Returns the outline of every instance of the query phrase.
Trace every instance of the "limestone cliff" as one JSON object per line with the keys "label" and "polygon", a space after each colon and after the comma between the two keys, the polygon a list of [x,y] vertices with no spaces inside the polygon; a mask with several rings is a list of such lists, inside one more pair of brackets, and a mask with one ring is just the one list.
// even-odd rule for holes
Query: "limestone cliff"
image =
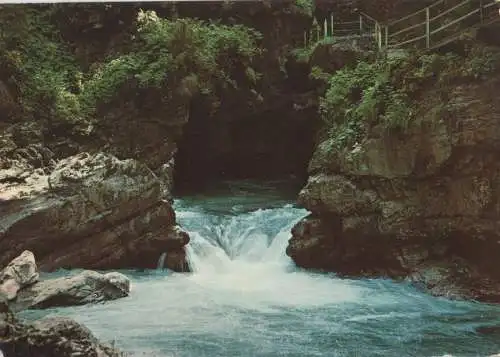
{"label": "limestone cliff", "polygon": [[[340,148],[332,143],[332,134],[323,136],[324,140],[318,144],[309,166],[310,178],[299,196],[299,203],[313,213],[295,227],[287,252],[298,265],[309,268],[324,269],[347,275],[405,277],[428,288],[437,295],[462,296],[499,302],[500,271],[496,263],[500,254],[499,236],[500,200],[500,162],[497,154],[500,144],[500,103],[497,98],[500,87],[500,72],[441,82],[437,70],[433,70],[429,78],[406,76],[398,77],[397,81],[418,89],[414,93],[417,113],[415,119],[404,128],[392,129],[379,122],[363,122],[358,137],[348,144],[345,140]],[[455,68],[465,65],[465,58]]]}

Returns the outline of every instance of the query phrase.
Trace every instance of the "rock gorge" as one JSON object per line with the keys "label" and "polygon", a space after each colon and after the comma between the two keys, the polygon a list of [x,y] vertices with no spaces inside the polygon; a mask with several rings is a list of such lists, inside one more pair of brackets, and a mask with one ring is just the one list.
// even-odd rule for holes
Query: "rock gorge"
{"label": "rock gorge", "polygon": [[[14,350],[28,356],[120,356],[117,350],[98,341],[88,330],[71,319],[47,318],[29,323],[18,320],[12,311],[94,303],[128,296],[129,280],[119,273],[102,274],[86,270],[71,277],[39,281],[38,271],[64,269],[154,269],[161,254],[166,268],[180,272],[189,271],[185,248],[191,237],[178,225],[173,207],[173,193],[200,192],[208,183],[229,179],[295,178],[304,183],[297,202],[312,213],[293,228],[286,252],[299,267],[331,272],[350,277],[385,277],[407,280],[435,295],[499,303],[500,273],[496,263],[500,254],[498,227],[500,213],[498,184],[500,133],[500,68],[498,57],[487,56],[499,52],[498,26],[482,29],[435,54],[430,64],[415,63],[411,74],[395,72],[395,78],[410,88],[417,106],[416,116],[402,127],[390,129],[375,119],[347,128],[346,137],[358,130],[354,141],[337,140],[345,127],[331,128],[320,110],[327,99],[332,77],[343,70],[379,60],[374,52],[352,44],[319,44],[311,52],[300,50],[304,30],[311,26],[313,9],[307,1],[262,2],[178,4],[0,6],[0,243],[0,267],[7,267],[0,275],[0,347],[10,356]],[[364,1],[340,1],[333,4],[318,1],[315,13],[320,18],[333,9],[341,16],[351,16],[355,8],[370,9]],[[447,52],[469,56],[465,75],[456,72],[442,82],[437,64],[448,61]],[[377,9],[380,19],[414,9],[421,1],[391,1]],[[377,86],[363,83],[346,95],[357,108],[363,103],[364,92]],[[192,18],[221,20],[218,24],[207,25]],[[348,117],[346,108],[338,108],[337,115]],[[476,47],[490,51],[470,55]],[[402,54],[411,62],[415,53]]]}
{"label": "rock gorge", "polygon": [[[397,129],[388,129],[385,123],[370,123],[352,143],[339,148],[328,135],[320,141],[309,164],[309,180],[299,194],[298,203],[313,213],[294,227],[287,252],[299,266],[336,272],[344,276],[354,276],[404,278],[434,294],[457,298],[463,297],[498,303],[499,271],[495,264],[500,252],[498,233],[498,158],[500,105],[497,94],[500,87],[500,78],[498,70],[498,48],[488,33],[499,30],[497,25],[471,33],[463,42],[457,41],[452,48],[443,50],[457,53],[476,46],[493,50],[497,69],[485,75],[463,76],[464,69],[455,71],[449,79],[440,79],[444,74],[436,67],[430,72],[429,77],[407,74],[398,79],[408,85],[417,87],[417,106],[414,120]],[[433,59],[447,54],[438,52]]]}
{"label": "rock gorge", "polygon": [[[311,69],[320,66],[329,74],[374,55],[358,48],[316,48],[308,61],[298,61],[292,50],[300,46],[304,30],[312,24],[311,9],[290,1],[279,4],[265,1],[252,4],[205,4],[195,8],[183,3],[142,5],[146,25],[157,26],[146,10],[155,10],[158,17],[220,19],[222,24],[242,24],[257,29],[263,37],[255,36],[257,47],[265,49],[262,54],[234,45],[213,57],[224,73],[215,81],[217,70],[194,66],[188,70],[181,66],[167,73],[173,82],[167,86],[144,85],[139,74],[124,81],[106,101],[98,102],[91,117],[79,118],[72,98],[96,83],[88,80],[100,65],[111,73],[121,73],[123,62],[134,68],[133,51],[142,46],[150,50],[159,48],[146,37],[136,44],[139,6],[62,5],[49,8],[49,22],[55,29],[81,72],[68,82],[76,88],[62,97],[72,104],[60,112],[50,93],[41,90],[34,99],[37,106],[29,113],[24,106],[28,91],[18,85],[25,74],[16,67],[18,53],[6,42],[0,81],[0,103],[2,119],[0,125],[0,266],[27,249],[34,251],[42,271],[63,268],[113,269],[118,268],[154,268],[160,253],[166,252],[166,267],[178,271],[188,270],[183,247],[190,241],[187,233],[177,226],[171,200],[174,189],[180,192],[202,189],[208,182],[226,179],[294,176],[308,182],[299,195],[299,203],[313,213],[294,228],[287,252],[299,266],[352,275],[406,277],[427,286],[435,293],[497,301],[496,287],[500,277],[494,263],[497,253],[496,163],[498,104],[494,93],[498,88],[498,72],[485,79],[450,84],[447,90],[452,116],[435,120],[436,92],[427,86],[417,99],[428,105],[419,112],[419,125],[410,126],[406,132],[388,132],[374,125],[356,147],[333,151],[318,113],[318,97],[323,95],[325,85],[310,77]],[[21,8],[4,8],[4,24],[10,24]],[[399,2],[387,11],[400,12],[415,7],[415,2]],[[189,40],[191,23],[180,23],[177,35]],[[341,4],[348,15],[365,4],[347,1]],[[26,28],[16,24],[19,36],[26,36]],[[24,17],[42,10],[29,8]],[[328,11],[318,3],[317,12]]]}
{"label": "rock gorge", "polygon": [[[12,57],[17,56],[30,67],[30,58],[6,38],[3,70],[0,77],[2,100],[0,175],[0,265],[6,264],[23,250],[29,249],[36,255],[42,270],[65,268],[111,269],[116,268],[154,268],[161,253],[166,252],[165,266],[176,271],[188,271],[183,246],[189,242],[188,234],[177,226],[171,200],[174,187],[180,191],[198,188],[214,179],[297,175],[305,178],[307,162],[312,152],[316,117],[307,97],[288,86],[281,64],[293,43],[300,39],[311,15],[291,1],[278,5],[265,2],[252,4],[205,4],[195,7],[178,4],[150,5],[141,8],[157,12],[144,14],[139,6],[101,5],[55,5],[40,7],[2,6],[3,24],[18,31],[10,36],[26,37],[27,47],[32,46],[31,29],[36,25],[50,32],[37,39],[57,48],[62,59],[73,58],[56,66],[76,66],[76,82],[72,79],[60,89],[45,88],[45,84],[26,82],[30,74]],[[160,87],[141,85],[135,78],[128,78],[112,92],[94,93],[110,83],[99,82],[95,68],[103,66],[113,73],[113,66],[135,54],[128,50],[136,40],[139,14],[144,28],[160,31],[155,16],[197,18],[201,9],[205,18],[220,19],[225,23],[252,24],[266,35],[259,42],[265,51],[254,58],[236,55],[230,64],[222,51],[215,60],[227,77],[236,87],[232,89],[211,77],[195,79],[192,73],[214,68],[189,68],[171,72],[179,78]],[[34,46],[33,51],[41,57],[31,60],[60,60]],[[191,31],[189,21],[178,20],[179,31]],[[260,78],[257,84],[249,83],[248,72]],[[84,107],[89,99],[94,105],[89,116]],[[62,44],[52,41],[53,32],[61,36]],[[26,86],[41,85],[35,95]],[[211,94],[205,95],[198,92],[209,86]],[[229,46],[242,46],[237,37]],[[291,152],[298,160],[285,160]],[[58,84],[58,73],[49,73]],[[141,41],[154,41],[144,35]],[[102,100],[105,93],[111,96]]]}

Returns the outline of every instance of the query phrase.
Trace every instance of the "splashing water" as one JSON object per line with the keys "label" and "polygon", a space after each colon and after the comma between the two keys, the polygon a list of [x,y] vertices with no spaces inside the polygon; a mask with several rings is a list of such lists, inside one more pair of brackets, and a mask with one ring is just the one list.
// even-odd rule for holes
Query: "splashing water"
{"label": "splashing water", "polygon": [[203,212],[181,211],[177,219],[186,227],[190,227],[191,241],[187,249],[188,260],[194,273],[189,279],[208,290],[213,290],[220,294],[231,298],[225,303],[238,306],[247,305],[266,310],[274,306],[296,306],[305,307],[320,306],[353,300],[362,290],[343,281],[327,279],[323,276],[316,276],[297,271],[288,257],[284,254],[292,226],[308,212],[294,208],[290,204],[281,208],[269,209],[261,209],[251,212],[223,217],[208,215]]}
{"label": "splashing water", "polygon": [[163,270],[167,253],[166,252],[162,252],[159,257],[157,265],[157,269],[159,270]]}
{"label": "splashing water", "polygon": [[500,326],[500,308],[491,305],[434,298],[419,292],[407,285],[384,280],[355,280],[339,279],[331,275],[315,274],[297,269],[284,253],[292,225],[308,213],[291,205],[273,189],[260,190],[254,185],[231,188],[231,194],[185,198],[176,202],[177,219],[190,233],[191,241],[186,251],[193,273],[186,274],[158,271],[140,273],[126,272],[132,279],[133,289],[130,297],[105,304],[53,310],[48,312],[70,316],[85,324],[102,340],[116,340],[118,346],[139,356],[176,357],[325,357],[348,356],[376,357],[487,356],[500,351],[500,334],[481,335],[475,331],[478,326]]}

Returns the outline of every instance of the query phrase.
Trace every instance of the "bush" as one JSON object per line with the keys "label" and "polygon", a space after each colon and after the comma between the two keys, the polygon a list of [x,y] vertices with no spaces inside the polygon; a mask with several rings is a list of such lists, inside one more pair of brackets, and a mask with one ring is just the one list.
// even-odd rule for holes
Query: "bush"
{"label": "bush", "polygon": [[[361,62],[354,68],[343,68],[329,78],[326,94],[320,100],[320,114],[327,128],[326,133],[331,143],[338,149],[351,147],[361,140],[373,126],[380,125],[387,130],[404,131],[417,122],[419,105],[418,101],[422,92],[430,87],[434,88],[442,98],[446,98],[450,83],[476,80],[500,71],[500,53],[497,49],[476,47],[472,49],[464,58],[452,53],[443,55],[437,54],[381,59],[371,63]],[[446,102],[439,105],[439,113],[443,114],[447,107]],[[443,115],[436,115],[440,119]]]}
{"label": "bush", "polygon": [[55,10],[53,6],[33,7],[17,6],[0,6],[0,80],[16,83],[19,103],[27,115],[47,121],[50,126],[57,121],[75,122],[95,115],[99,105],[107,103],[120,96],[120,90],[127,87],[131,92],[146,88],[159,88],[166,99],[175,93],[191,97],[197,93],[215,95],[228,88],[237,88],[244,85],[250,87],[257,85],[261,75],[251,68],[252,62],[261,52],[257,42],[261,36],[258,32],[241,25],[229,26],[189,19],[168,20],[159,18],[154,12],[139,12],[137,20],[137,29],[126,53],[116,54],[101,63],[95,63],[89,73],[83,74],[55,27],[50,23]]}
{"label": "bush", "polygon": [[313,16],[314,10],[314,1],[312,0],[295,0],[295,5],[308,16]]}
{"label": "bush", "polygon": [[189,19],[168,20],[157,17],[154,12],[139,12],[138,21],[138,29],[131,51],[116,58],[111,59],[95,70],[84,86],[84,101],[88,108],[95,108],[99,103],[110,101],[125,83],[134,83],[140,88],[159,88],[170,94],[175,90],[186,95],[191,96],[197,93],[212,94],[218,89],[237,88],[240,77],[244,77],[250,85],[257,83],[260,75],[251,68],[252,60],[261,53],[256,43],[260,38],[260,33],[241,25],[228,26]]}
{"label": "bush", "polygon": [[15,83],[19,98],[19,103],[27,115],[34,116],[51,122],[64,116],[68,108],[64,108],[64,101],[59,98],[68,96],[78,69],[68,50],[59,40],[57,32],[50,22],[51,7],[35,8],[23,6],[2,6],[0,13],[0,31],[3,35],[0,39],[0,63],[3,70],[1,75],[10,83]]}

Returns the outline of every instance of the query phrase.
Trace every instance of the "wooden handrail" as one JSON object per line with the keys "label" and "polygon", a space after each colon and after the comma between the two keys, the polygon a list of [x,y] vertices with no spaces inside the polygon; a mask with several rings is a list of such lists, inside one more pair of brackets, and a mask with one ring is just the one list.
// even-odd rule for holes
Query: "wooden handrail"
{"label": "wooden handrail", "polygon": [[[473,0],[464,0],[433,17],[430,16],[430,9],[444,2],[444,0],[441,0],[421,10],[415,12],[400,19],[390,22],[389,26],[409,19],[424,12],[426,15],[426,20],[416,24],[412,24],[387,35],[392,40],[401,35],[408,32],[419,28],[425,25],[425,34],[418,34],[414,37],[398,43],[392,43],[390,47],[396,48],[416,42],[420,40],[426,39],[426,48],[430,48],[433,36],[452,26],[457,24],[466,19],[479,14],[478,19],[475,25],[484,22],[484,10],[496,5],[496,4],[500,5],[496,0],[492,0],[486,4],[482,3],[487,1],[484,0],[473,10],[464,15],[459,16],[459,17],[451,15],[454,11],[462,7],[467,4],[471,4]],[[439,19],[443,19],[447,16],[452,18],[450,22],[444,24],[433,30],[431,30],[431,24],[439,23]],[[447,37],[455,36],[456,33],[450,35]],[[498,15],[500,20],[500,15]]]}
{"label": "wooden handrail", "polygon": [[449,9],[448,9],[441,13],[435,16],[434,18],[430,19],[430,21],[433,21],[438,19],[461,7],[466,4],[470,3],[470,0],[465,0],[460,3]]}
{"label": "wooden handrail", "polygon": [[425,12],[425,8],[420,10],[419,10],[402,18],[394,20],[388,23],[388,26],[392,26],[396,24],[411,18],[420,13]]}
{"label": "wooden handrail", "polygon": [[[466,19],[479,14],[474,24],[469,24],[469,27],[485,23],[486,10],[496,5],[500,6],[500,2],[496,0],[481,0],[475,9],[464,15],[453,13],[458,9],[468,4],[475,4],[475,0],[457,0],[459,3],[445,9],[432,17],[431,10],[449,0],[438,0],[432,4],[403,17],[384,24],[364,12],[359,12],[359,21],[334,22],[333,13],[321,24],[317,24],[314,30],[304,33],[304,39],[305,45],[316,37],[317,41],[331,37],[371,37],[380,51],[389,48],[396,48],[411,44],[421,40],[425,40],[425,46],[428,50],[436,42],[435,36],[450,27],[457,24]],[[442,35],[438,42],[447,41],[454,36],[456,36],[465,29],[461,28],[449,33],[444,39]],[[496,14],[496,18],[488,18],[489,22],[500,20],[500,14]],[[402,42],[396,42],[399,36]],[[395,24],[399,25],[394,30]],[[403,25],[406,20],[407,26]],[[424,16],[425,20],[421,21]]]}
{"label": "wooden handrail", "polygon": [[415,28],[417,28],[426,24],[426,21],[423,21],[423,22],[413,25],[407,28],[405,28],[389,35],[389,38],[391,38],[406,32]]}
{"label": "wooden handrail", "polygon": [[447,28],[463,20],[480,11],[480,9],[475,9],[469,13],[451,22],[446,24],[439,28],[433,31],[431,31],[431,35],[434,34],[438,33]]}
{"label": "wooden handrail", "polygon": [[421,35],[423,36],[416,37],[400,43],[396,45],[392,46],[390,46],[396,48],[401,46],[404,45],[416,42],[420,40],[422,40],[426,38],[426,35]]}

